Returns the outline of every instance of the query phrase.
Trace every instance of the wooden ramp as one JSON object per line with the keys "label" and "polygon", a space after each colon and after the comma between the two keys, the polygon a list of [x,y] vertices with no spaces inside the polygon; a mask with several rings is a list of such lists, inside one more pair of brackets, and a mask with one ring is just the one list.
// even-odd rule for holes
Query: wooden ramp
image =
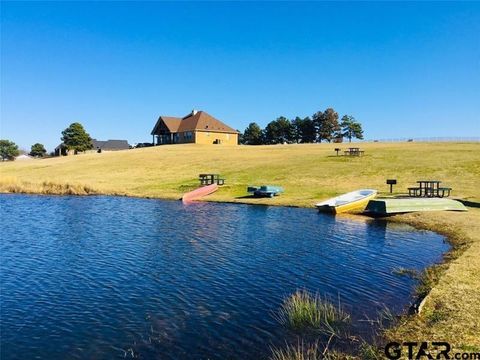
{"label": "wooden ramp", "polygon": [[388,199],[376,199],[369,202],[366,208],[366,212],[382,215],[401,213],[424,211],[467,211],[467,209],[461,202],[450,199],[440,198],[390,198]]}

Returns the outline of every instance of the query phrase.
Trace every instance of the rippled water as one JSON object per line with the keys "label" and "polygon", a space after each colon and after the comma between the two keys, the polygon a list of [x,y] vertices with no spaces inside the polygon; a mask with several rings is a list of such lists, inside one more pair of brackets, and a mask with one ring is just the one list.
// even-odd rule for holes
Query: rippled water
{"label": "rippled water", "polygon": [[1,247],[1,359],[62,359],[67,358],[102,359],[131,357],[166,359],[193,358],[225,359],[230,358],[268,358],[270,345],[283,345],[290,335],[273,319],[272,312],[277,311],[283,297],[301,288],[340,298],[355,318],[374,315],[383,304],[400,311],[408,304],[414,283],[411,279],[392,275],[392,269],[399,266],[421,269],[440,259],[447,246],[440,235],[378,221],[368,222],[322,215],[311,209],[303,209],[202,203],[185,206],[178,202],[112,197],[60,197],[0,195]]}

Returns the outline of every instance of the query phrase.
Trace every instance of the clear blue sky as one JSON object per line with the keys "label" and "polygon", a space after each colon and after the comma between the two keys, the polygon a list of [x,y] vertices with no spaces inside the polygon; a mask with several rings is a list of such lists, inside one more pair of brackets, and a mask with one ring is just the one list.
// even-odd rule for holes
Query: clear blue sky
{"label": "clear blue sky", "polygon": [[1,2],[1,138],[9,138],[25,149],[35,142],[44,143],[50,151],[60,141],[61,131],[74,121],[82,122],[92,137],[99,139],[127,139],[131,143],[151,140],[150,132],[159,114],[181,116],[193,109],[202,109],[241,131],[253,120],[262,126],[279,116],[306,116],[332,106],[340,113],[353,115],[363,124],[367,138],[446,136],[480,136],[480,3],[357,3],[241,2],[145,3],[109,2],[94,3],[68,2],[33,3]]}

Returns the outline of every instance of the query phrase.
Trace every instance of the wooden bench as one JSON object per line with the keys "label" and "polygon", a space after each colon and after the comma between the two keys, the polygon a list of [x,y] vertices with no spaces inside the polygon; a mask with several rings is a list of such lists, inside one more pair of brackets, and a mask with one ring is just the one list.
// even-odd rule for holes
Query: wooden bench
{"label": "wooden bench", "polygon": [[448,187],[441,187],[439,188],[438,189],[438,197],[440,197],[442,198],[446,196],[447,197],[449,197],[451,192],[452,188]]}
{"label": "wooden bench", "polygon": [[215,183],[218,185],[224,185],[225,181],[225,178],[221,178],[218,174],[199,174],[199,179],[200,183],[202,186],[206,185],[210,185]]}
{"label": "wooden bench", "polygon": [[408,189],[410,198],[411,197],[417,197],[421,195],[421,188],[417,187],[409,187]]}
{"label": "wooden bench", "polygon": [[345,150],[344,152],[345,156],[349,155],[350,156],[361,156],[363,155],[365,151],[361,150]]}

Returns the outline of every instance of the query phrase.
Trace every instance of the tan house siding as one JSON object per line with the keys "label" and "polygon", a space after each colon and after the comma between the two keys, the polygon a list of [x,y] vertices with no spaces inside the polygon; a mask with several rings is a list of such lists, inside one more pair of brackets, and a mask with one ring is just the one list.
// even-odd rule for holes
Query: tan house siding
{"label": "tan house siding", "polygon": [[222,133],[218,132],[198,131],[198,129],[195,133],[195,143],[200,144],[210,144],[233,145],[238,145],[238,133]]}

